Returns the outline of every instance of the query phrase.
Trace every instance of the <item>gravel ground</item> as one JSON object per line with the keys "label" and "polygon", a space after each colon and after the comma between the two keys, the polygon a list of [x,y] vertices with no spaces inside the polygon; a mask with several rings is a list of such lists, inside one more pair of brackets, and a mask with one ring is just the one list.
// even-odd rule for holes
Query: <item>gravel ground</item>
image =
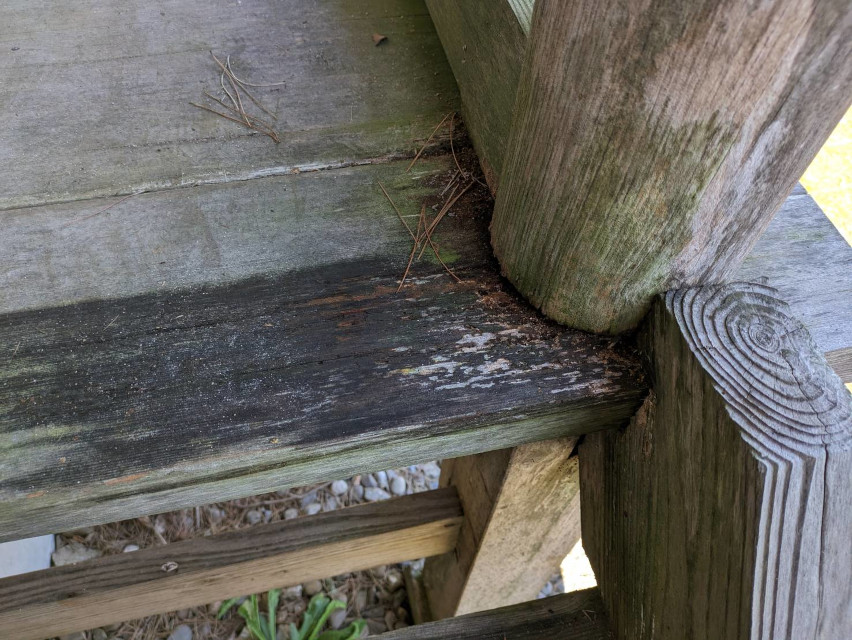
{"label": "gravel ground", "polygon": [[[66,564],[104,555],[120,553],[241,528],[250,525],[310,515],[343,507],[437,488],[440,466],[437,461],[405,468],[355,476],[351,478],[279,492],[82,529],[57,535],[54,564]],[[287,588],[282,595],[278,616],[280,640],[287,639],[286,629],[290,621],[298,624],[311,596],[320,591],[346,602],[348,606],[332,617],[333,626],[341,627],[358,618],[366,619],[370,636],[404,627],[411,623],[403,576],[404,565],[411,564],[416,569],[422,568],[422,559],[410,563],[377,567],[367,571],[344,574]],[[248,638],[242,619],[231,612],[222,621],[215,618],[221,603],[216,603],[158,615],[66,636],[60,640],[231,640]],[[563,592],[563,582],[557,570],[538,596],[543,597]]]}

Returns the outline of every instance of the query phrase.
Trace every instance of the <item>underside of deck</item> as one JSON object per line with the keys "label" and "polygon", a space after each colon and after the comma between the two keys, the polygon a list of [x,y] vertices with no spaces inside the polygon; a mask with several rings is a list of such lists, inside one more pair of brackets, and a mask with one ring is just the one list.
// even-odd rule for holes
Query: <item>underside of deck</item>
{"label": "underside of deck", "polygon": [[[648,388],[639,360],[628,341],[569,331],[543,319],[501,280],[489,246],[490,193],[475,182],[439,225],[433,238],[457,283],[428,251],[397,290],[411,251],[411,237],[380,189],[382,183],[413,229],[423,202],[433,217],[458,180],[455,157],[472,159],[462,131],[439,130],[409,173],[410,160],[446,114],[460,109],[459,93],[428,13],[420,1],[184,3],[176,0],[130,3],[115,1],[66,4],[11,1],[0,8],[0,111],[7,126],[0,128],[0,217],[0,472],[0,541],[236,497],[371,470],[492,450],[532,441],[620,426],[633,414]],[[796,190],[737,275],[745,280],[765,277],[786,296],[840,374],[852,379],[850,326],[836,314],[852,293],[852,260],[848,247],[804,191]],[[223,96],[211,50],[256,84],[285,83],[252,91],[275,116],[280,142],[195,107],[204,90]],[[372,34],[388,37],[377,47]]]}

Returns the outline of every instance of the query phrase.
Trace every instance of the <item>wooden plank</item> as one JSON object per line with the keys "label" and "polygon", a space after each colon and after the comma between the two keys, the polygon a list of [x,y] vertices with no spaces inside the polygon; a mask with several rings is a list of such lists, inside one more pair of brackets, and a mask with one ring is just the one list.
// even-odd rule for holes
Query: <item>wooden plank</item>
{"label": "wooden plank", "polygon": [[39,571],[0,580],[0,624],[4,637],[36,640],[167,611],[199,605],[380,565],[442,553],[453,547],[462,518],[458,496],[451,490],[444,489],[245,529]]}
{"label": "wooden plank", "polygon": [[[365,0],[355,4],[340,0],[318,3],[243,0],[239,5],[223,0],[196,3],[168,0],[129,3],[124,0],[84,0],[73,4],[23,0],[9,0],[0,6],[0,75],[0,120],[10,124],[0,130],[0,209],[287,173],[294,170],[345,165],[410,153],[446,113],[458,108],[458,94],[425,5],[419,0]],[[255,83],[287,82],[281,86],[252,89],[255,97],[276,115],[280,143],[188,104],[204,101],[204,89],[224,97],[210,49],[223,57],[230,54],[237,75]],[[371,39],[376,31],[389,37],[379,48]]]}
{"label": "wooden plank", "polygon": [[644,339],[653,362],[654,390],[627,430],[587,437],[580,448],[583,539],[617,637],[626,639],[675,638],[752,638],[839,639],[848,637],[852,622],[852,547],[848,544],[852,521],[852,397],[812,344],[805,328],[790,316],[790,307],[777,299],[777,292],[763,284],[738,284],[672,292],[656,305]]}
{"label": "wooden plank", "polygon": [[740,263],[850,103],[852,95],[852,67],[844,62],[852,55],[852,5],[842,0],[826,0],[816,11],[809,5],[773,0],[756,7],[732,0],[683,4],[679,1],[634,3],[537,1],[491,228],[494,248],[504,273],[523,295],[550,317],[575,328],[615,333],[630,329],[644,317],[655,294],[672,288],[724,281]]}
{"label": "wooden plank", "polygon": [[431,610],[436,619],[466,614],[534,599],[560,562],[580,538],[580,523],[577,457],[571,455],[577,442],[576,436],[556,440],[526,444],[510,450],[492,452],[444,461],[440,484],[457,488],[464,508],[465,518],[455,551],[428,560],[424,570],[424,582],[427,588]]}
{"label": "wooden plank", "polygon": [[[50,241],[58,268],[46,278],[23,267],[6,284],[32,282],[42,297],[64,305],[0,314],[0,539],[12,539],[264,492],[373,470],[474,453],[616,426],[633,414],[646,389],[637,358],[628,347],[545,322],[507,289],[494,268],[487,242],[487,215],[473,191],[442,223],[434,238],[463,282],[454,283],[433,260],[415,264],[407,287],[395,293],[410,250],[407,234],[377,188],[377,178],[395,173],[398,181],[387,185],[406,215],[435,200],[446,179],[415,181],[399,166],[380,165],[165,192],[126,201],[127,210],[101,220],[92,242],[92,259],[62,257],[62,235]],[[73,215],[60,207],[46,212],[29,228],[22,214],[10,228],[13,237],[25,237],[24,228],[35,229],[27,242],[32,250]],[[3,286],[8,306],[28,308],[39,303],[19,287]],[[86,232],[66,236],[68,255],[83,251]],[[174,276],[160,289],[158,279],[162,267]],[[223,282],[207,285],[200,282],[221,270]],[[197,257],[182,257],[181,248],[197,251]],[[207,236],[221,224],[232,228]],[[240,277],[253,269],[264,276]],[[120,298],[97,300],[118,291]]]}
{"label": "wooden plank", "polygon": [[449,638],[461,640],[607,640],[611,638],[605,613],[597,589],[589,589],[468,615],[427,624],[414,626],[381,635],[384,640],[442,640]]}
{"label": "wooden plank", "polygon": [[852,305],[852,249],[805,190],[801,188],[789,196],[733,277],[747,281],[756,281],[765,277],[769,285],[778,290],[784,300],[790,305],[794,315],[803,321],[819,350],[824,353],[828,362],[845,383],[852,382]]}
{"label": "wooden plank", "polygon": [[477,152],[485,177],[492,190],[496,191],[502,168],[529,27],[532,3],[524,0],[495,0],[487,2],[458,2],[454,0],[427,0],[426,3],[456,80],[461,98],[463,117]]}

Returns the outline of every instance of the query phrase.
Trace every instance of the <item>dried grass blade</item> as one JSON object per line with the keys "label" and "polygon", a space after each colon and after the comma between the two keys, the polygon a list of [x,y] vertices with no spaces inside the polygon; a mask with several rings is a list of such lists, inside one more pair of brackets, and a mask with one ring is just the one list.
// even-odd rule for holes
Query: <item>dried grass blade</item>
{"label": "dried grass blade", "polygon": [[[378,183],[381,189],[385,196],[388,200],[395,211],[398,217],[409,233],[413,240],[418,241],[411,229],[402,216],[400,212],[383,185],[380,181]],[[419,227],[419,221],[418,223],[418,229]]]}
{"label": "dried grass blade", "polygon": [[410,269],[421,238],[420,230],[425,218],[425,202],[422,206],[420,216],[418,220],[417,233],[414,237],[414,241],[407,265],[397,290],[397,293],[401,291]]}
{"label": "dried grass blade", "polygon": [[423,152],[425,150],[435,134],[443,124],[444,124],[448,117],[455,115],[455,112],[450,112],[442,119],[429,136],[423,146],[416,154],[407,168],[405,173],[409,172],[417,160]]}

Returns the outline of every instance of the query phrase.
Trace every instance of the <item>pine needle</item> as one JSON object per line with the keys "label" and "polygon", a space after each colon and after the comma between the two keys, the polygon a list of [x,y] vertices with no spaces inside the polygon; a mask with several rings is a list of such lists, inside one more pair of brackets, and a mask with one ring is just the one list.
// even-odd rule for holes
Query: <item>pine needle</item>
{"label": "pine needle", "polygon": [[455,112],[451,112],[444,116],[444,117],[435,128],[427,139],[423,146],[416,154],[407,168],[405,173],[408,173],[419,158],[430,142],[435,134],[443,124],[444,124],[448,117],[455,115]]}

